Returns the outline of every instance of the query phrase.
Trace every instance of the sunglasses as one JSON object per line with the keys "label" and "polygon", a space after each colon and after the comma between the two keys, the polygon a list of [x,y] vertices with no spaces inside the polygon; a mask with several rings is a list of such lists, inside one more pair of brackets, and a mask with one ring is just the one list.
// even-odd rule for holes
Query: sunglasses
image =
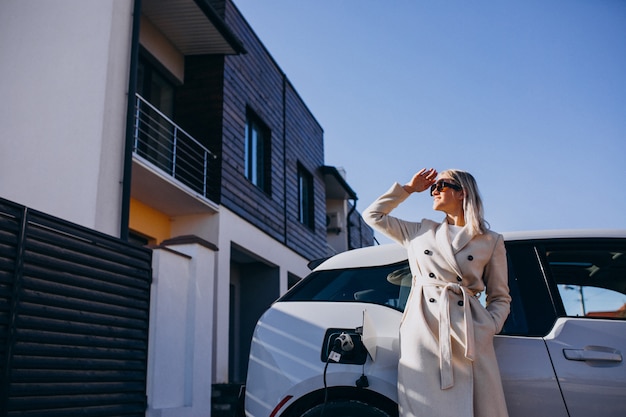
{"label": "sunglasses", "polygon": [[430,195],[432,196],[434,191],[436,190],[439,192],[443,191],[444,188],[450,188],[457,191],[461,191],[462,187],[456,184],[449,182],[441,180],[433,184],[430,188]]}

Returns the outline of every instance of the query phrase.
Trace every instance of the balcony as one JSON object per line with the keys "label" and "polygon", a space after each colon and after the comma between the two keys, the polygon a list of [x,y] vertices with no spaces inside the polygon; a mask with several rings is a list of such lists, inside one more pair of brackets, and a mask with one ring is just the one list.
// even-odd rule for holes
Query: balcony
{"label": "balcony", "polygon": [[133,197],[171,216],[217,211],[217,205],[210,200],[212,185],[208,174],[216,159],[215,155],[156,108],[137,94],[134,118],[133,168],[131,192]]}

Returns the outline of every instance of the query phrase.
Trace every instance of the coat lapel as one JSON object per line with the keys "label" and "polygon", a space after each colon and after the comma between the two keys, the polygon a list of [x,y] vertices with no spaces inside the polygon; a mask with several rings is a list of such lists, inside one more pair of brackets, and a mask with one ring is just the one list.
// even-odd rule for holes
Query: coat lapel
{"label": "coat lapel", "polygon": [[[449,239],[448,225],[446,221],[444,220],[437,229],[436,234],[436,239],[437,245],[445,260],[449,264],[452,269],[458,276],[462,277],[462,274],[460,268],[457,263],[454,255],[456,251],[451,243]],[[462,233],[454,240],[457,241],[459,236],[464,233]]]}
{"label": "coat lapel", "polygon": [[461,250],[470,242],[473,237],[472,233],[465,226],[457,235],[451,244],[453,250],[455,254]]}

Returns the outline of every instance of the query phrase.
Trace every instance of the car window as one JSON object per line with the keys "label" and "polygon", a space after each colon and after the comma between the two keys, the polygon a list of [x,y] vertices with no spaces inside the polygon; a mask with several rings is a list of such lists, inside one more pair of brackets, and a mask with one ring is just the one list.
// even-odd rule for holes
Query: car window
{"label": "car window", "polygon": [[320,271],[314,272],[294,287],[282,297],[280,301],[317,301],[352,302],[356,301],[384,305],[398,310],[403,311],[410,288],[411,278],[406,262],[397,264],[367,268],[355,268]]}
{"label": "car window", "polygon": [[[502,329],[500,334],[511,335],[526,335],[528,332],[528,327],[526,315],[523,306],[520,293],[518,276],[512,264],[511,257],[507,255],[508,265],[508,280],[509,290],[511,297],[510,312]],[[483,305],[486,305],[486,293],[483,293],[479,299]]]}
{"label": "car window", "polygon": [[[362,268],[343,269],[320,271],[314,272],[295,286],[279,300],[281,301],[356,301],[374,303],[391,307],[400,311],[404,311],[410,290],[412,277],[407,261],[385,266]],[[501,333],[509,335],[526,335],[529,330],[518,287],[517,276],[513,273],[514,269],[509,260],[509,285],[513,300],[511,304],[511,311]],[[484,305],[485,301],[484,292],[480,300]]]}
{"label": "car window", "polygon": [[572,245],[565,247],[546,247],[545,258],[559,295],[566,316],[575,317],[626,319],[626,247],[607,244],[596,244],[590,242],[586,245]]}

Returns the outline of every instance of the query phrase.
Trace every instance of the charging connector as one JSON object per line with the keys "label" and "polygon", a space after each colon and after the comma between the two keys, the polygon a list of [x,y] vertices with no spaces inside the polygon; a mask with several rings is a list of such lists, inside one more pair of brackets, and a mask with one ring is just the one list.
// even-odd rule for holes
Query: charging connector
{"label": "charging connector", "polygon": [[344,332],[343,332],[335,339],[340,341],[340,346],[341,350],[345,352],[349,352],[353,350],[354,348],[354,343],[351,337],[348,333]]}
{"label": "charging connector", "polygon": [[360,365],[365,363],[367,358],[367,352],[363,345],[360,335],[354,329],[328,329],[324,338],[324,343],[322,351],[321,360],[324,362],[328,361],[345,364],[353,364]]}

